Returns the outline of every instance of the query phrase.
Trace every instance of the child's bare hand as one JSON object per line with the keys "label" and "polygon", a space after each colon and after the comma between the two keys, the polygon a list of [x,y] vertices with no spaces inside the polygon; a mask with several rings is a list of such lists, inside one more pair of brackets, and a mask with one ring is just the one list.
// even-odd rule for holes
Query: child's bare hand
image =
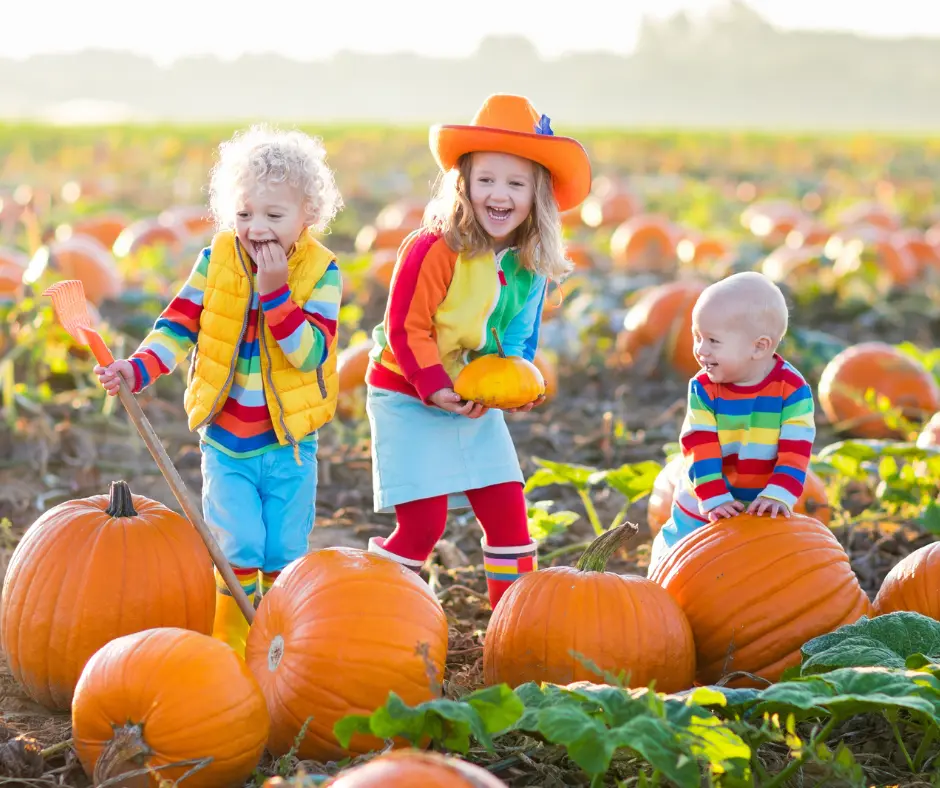
{"label": "child's bare hand", "polygon": [[121,379],[125,382],[129,390],[133,390],[135,383],[135,377],[132,363],[124,359],[119,359],[106,367],[99,365],[94,366],[94,371],[103,387],[110,396],[118,395]]}
{"label": "child's bare hand", "polygon": [[776,517],[778,513],[785,517],[790,517],[790,512],[787,506],[782,502],[766,497],[760,496],[753,501],[748,507],[747,512],[750,514],[762,515],[769,510],[771,517]]}
{"label": "child's bare hand", "polygon": [[437,391],[430,395],[429,399],[433,404],[442,409],[459,415],[463,415],[469,418],[478,418],[483,415],[488,411],[487,407],[475,402],[462,400],[458,394],[451,388],[445,388]]}
{"label": "child's bare hand", "polygon": [[276,240],[255,245],[255,258],[258,268],[257,278],[259,293],[266,295],[277,290],[287,283],[288,275],[288,264],[286,255],[280,244]]}
{"label": "child's bare hand", "polygon": [[508,408],[504,411],[508,413],[524,412],[528,412],[542,404],[546,398],[544,395],[540,395],[537,399],[525,405],[515,408]]}
{"label": "child's bare hand", "polygon": [[738,501],[731,502],[717,506],[708,512],[708,519],[713,522],[723,518],[728,518],[733,517],[745,510],[744,504]]}

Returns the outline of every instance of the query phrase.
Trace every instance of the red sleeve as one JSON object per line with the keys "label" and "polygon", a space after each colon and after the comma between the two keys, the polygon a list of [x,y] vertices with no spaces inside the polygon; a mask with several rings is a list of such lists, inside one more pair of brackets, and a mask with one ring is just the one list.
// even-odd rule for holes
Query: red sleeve
{"label": "red sleeve", "polygon": [[433,316],[446,295],[452,279],[456,256],[442,239],[435,235],[417,232],[403,243],[392,282],[385,324],[387,341],[404,376],[426,404],[431,395],[442,388],[451,388],[454,384],[442,365],[433,325]]}

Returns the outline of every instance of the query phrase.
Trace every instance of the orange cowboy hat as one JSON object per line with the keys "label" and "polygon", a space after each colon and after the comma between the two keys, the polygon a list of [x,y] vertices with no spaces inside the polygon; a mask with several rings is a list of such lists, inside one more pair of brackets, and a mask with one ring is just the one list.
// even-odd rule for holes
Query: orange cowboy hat
{"label": "orange cowboy hat", "polygon": [[536,112],[526,97],[508,94],[494,94],[487,98],[469,125],[435,125],[430,128],[429,142],[432,153],[439,166],[445,171],[453,168],[462,154],[480,151],[492,151],[506,153],[535,161],[547,168],[552,176],[553,190],[560,211],[566,211],[579,205],[588,195],[591,185],[591,167],[587,152],[577,140],[567,137],[555,136],[550,126],[550,118]]}

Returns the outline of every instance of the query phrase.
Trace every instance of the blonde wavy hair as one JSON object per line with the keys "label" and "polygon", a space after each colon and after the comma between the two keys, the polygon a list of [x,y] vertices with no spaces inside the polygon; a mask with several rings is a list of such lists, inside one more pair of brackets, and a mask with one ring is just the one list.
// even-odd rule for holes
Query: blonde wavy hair
{"label": "blonde wavy hair", "polygon": [[[461,155],[455,167],[439,176],[432,199],[425,212],[423,224],[429,230],[442,236],[450,248],[459,253],[471,257],[489,252],[492,248],[492,238],[478,222],[470,201],[469,188],[473,153]],[[552,188],[551,173],[543,166],[533,161],[534,181],[534,197],[532,210],[513,235],[512,244],[520,247],[520,260],[524,267],[559,283],[573,268],[573,264],[566,259],[559,212]]]}
{"label": "blonde wavy hair", "polygon": [[315,138],[297,130],[282,131],[260,124],[235,133],[232,138],[219,145],[217,162],[211,172],[209,188],[209,209],[219,229],[233,228],[236,211],[235,200],[239,190],[272,183],[286,183],[299,191],[308,226],[322,233],[343,206],[343,200],[335,183],[334,174],[326,163],[326,152],[320,138]]}

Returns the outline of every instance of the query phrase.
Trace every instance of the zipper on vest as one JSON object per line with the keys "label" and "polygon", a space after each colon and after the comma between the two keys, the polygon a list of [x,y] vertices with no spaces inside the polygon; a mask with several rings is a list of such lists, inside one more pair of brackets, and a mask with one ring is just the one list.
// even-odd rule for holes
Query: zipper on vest
{"label": "zipper on vest", "polygon": [[259,309],[259,341],[262,348],[268,361],[267,378],[271,393],[279,406],[279,417],[280,423],[288,440],[292,445],[296,446],[297,442],[289,430],[284,417],[284,407],[278,395],[273,382],[272,369],[272,358],[265,339],[264,327],[265,327],[263,310]]}
{"label": "zipper on vest", "polygon": [[247,328],[253,295],[254,288],[252,275],[243,258],[240,243],[236,235],[235,246],[238,258],[247,276],[249,287],[249,294],[241,328],[238,339],[235,345],[235,350],[227,378],[211,407],[208,414],[194,429],[198,429],[208,423],[215,414],[216,409],[229,387],[234,376],[237,365],[238,351]]}

